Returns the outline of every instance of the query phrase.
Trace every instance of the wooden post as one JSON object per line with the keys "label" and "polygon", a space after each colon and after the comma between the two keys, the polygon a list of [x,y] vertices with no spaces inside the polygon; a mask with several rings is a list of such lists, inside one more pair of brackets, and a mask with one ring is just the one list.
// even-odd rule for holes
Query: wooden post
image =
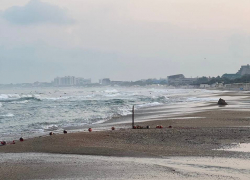
{"label": "wooden post", "polygon": [[134,126],[134,106],[133,104],[132,113],[132,130]]}

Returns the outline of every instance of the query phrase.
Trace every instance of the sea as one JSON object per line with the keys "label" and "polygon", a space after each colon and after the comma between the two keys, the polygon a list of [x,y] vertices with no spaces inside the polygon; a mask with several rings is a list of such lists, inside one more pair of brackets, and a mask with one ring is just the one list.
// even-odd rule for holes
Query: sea
{"label": "sea", "polygon": [[87,125],[101,124],[112,119],[130,115],[133,104],[136,110],[145,109],[151,107],[172,106],[195,103],[216,101],[219,98],[211,96],[215,91],[200,89],[169,89],[165,86],[128,87],[114,87],[110,86],[104,87],[68,87],[20,88],[0,88],[0,140],[8,140],[19,139],[19,137],[32,137],[46,134],[50,131],[61,131],[70,127],[75,127],[84,129]]}

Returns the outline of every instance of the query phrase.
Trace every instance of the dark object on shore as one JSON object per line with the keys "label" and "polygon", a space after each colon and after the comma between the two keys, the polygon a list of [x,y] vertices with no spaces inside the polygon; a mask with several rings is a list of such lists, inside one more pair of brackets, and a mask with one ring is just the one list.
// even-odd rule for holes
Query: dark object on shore
{"label": "dark object on shore", "polygon": [[145,127],[148,129],[150,129],[150,126]]}
{"label": "dark object on shore", "polygon": [[111,130],[115,130],[115,127],[112,127]]}
{"label": "dark object on shore", "polygon": [[136,128],[137,129],[143,129],[143,126],[141,126],[137,125]]}
{"label": "dark object on shore", "polygon": [[172,128],[172,126],[169,126],[169,128]]}
{"label": "dark object on shore", "polygon": [[67,131],[65,130],[62,132],[65,134],[67,134]]}
{"label": "dark object on shore", "polygon": [[134,106],[133,104],[132,111],[132,128],[135,129],[134,126]]}
{"label": "dark object on shore", "polygon": [[220,105],[228,105],[225,100],[224,100],[220,98],[217,104]]}
{"label": "dark object on shore", "polygon": [[21,136],[19,140],[22,141],[20,142],[24,141],[24,140]]}
{"label": "dark object on shore", "polygon": [[51,132],[49,134],[50,136],[54,134],[55,133]]}
{"label": "dark object on shore", "polygon": [[6,145],[6,142],[5,141],[1,141],[1,145]]}
{"label": "dark object on shore", "polygon": [[14,139],[12,143],[9,144],[15,144],[15,143]]}
{"label": "dark object on shore", "polygon": [[92,132],[92,128],[89,128],[88,131],[91,132]]}
{"label": "dark object on shore", "polygon": [[162,129],[164,127],[161,125],[157,125],[156,128]]}
{"label": "dark object on shore", "polygon": [[133,129],[143,129],[143,126],[142,126],[136,125],[138,126],[133,126]]}

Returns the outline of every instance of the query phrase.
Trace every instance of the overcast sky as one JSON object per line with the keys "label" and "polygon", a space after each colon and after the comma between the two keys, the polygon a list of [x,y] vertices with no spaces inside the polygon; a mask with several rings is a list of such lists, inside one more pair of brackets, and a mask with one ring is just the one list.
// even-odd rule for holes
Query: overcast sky
{"label": "overcast sky", "polygon": [[13,83],[42,81],[51,81],[54,77],[70,75],[80,77],[91,78],[95,81],[101,78],[108,77],[112,80],[134,80],[150,78],[163,78],[173,74],[183,73],[186,77],[209,76],[215,76],[227,73],[236,73],[241,65],[250,63],[250,0],[140,0],[0,0],[0,83]]}

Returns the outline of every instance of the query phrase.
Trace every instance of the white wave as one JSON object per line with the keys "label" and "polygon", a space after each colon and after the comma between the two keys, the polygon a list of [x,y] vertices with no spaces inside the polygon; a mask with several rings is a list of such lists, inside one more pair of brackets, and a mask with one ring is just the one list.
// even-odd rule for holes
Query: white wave
{"label": "white wave", "polygon": [[86,95],[85,98],[90,98],[94,97],[94,95]]}
{"label": "white wave", "polygon": [[137,108],[150,107],[162,105],[162,103],[156,102],[151,102],[153,103],[149,103],[140,105],[136,105]]}
{"label": "white wave", "polygon": [[100,120],[96,122],[91,123],[94,125],[95,124],[100,124],[106,122],[106,120]]}
{"label": "white wave", "polygon": [[56,125],[49,125],[45,126],[43,126],[41,127],[45,130],[57,130],[58,128],[58,126]]}
{"label": "white wave", "polygon": [[12,104],[25,104],[29,102],[28,100],[26,100],[22,101],[12,102]]}
{"label": "white wave", "polygon": [[118,108],[118,114],[122,115],[120,116],[125,116],[132,113],[131,110],[131,108],[127,108],[129,107],[125,108]]}
{"label": "white wave", "polygon": [[0,116],[3,117],[14,117],[14,114],[8,113],[9,114],[1,115]]}
{"label": "white wave", "polygon": [[30,98],[35,97],[35,98],[39,98],[41,96],[34,94],[35,95],[31,94],[24,94],[26,95],[22,94],[23,95],[15,94],[1,94],[0,97],[0,99],[13,99],[26,98],[26,97]]}
{"label": "white wave", "polygon": [[63,100],[71,98],[72,97],[67,96],[65,97],[42,97],[39,99],[46,100],[55,100],[53,101],[59,100]]}
{"label": "white wave", "polygon": [[1,94],[0,97],[0,99],[4,99],[3,100],[5,99],[14,98],[20,98],[20,95],[16,94]]}
{"label": "white wave", "polygon": [[107,94],[104,96],[109,97],[115,97],[121,95],[120,93],[115,93],[117,94]]}
{"label": "white wave", "polygon": [[105,90],[106,93],[117,93],[119,91],[115,89],[111,89],[109,90]]}
{"label": "white wave", "polygon": [[24,94],[26,95],[22,94],[20,95],[18,94],[1,94],[0,96],[0,100],[5,101],[13,101],[25,99],[32,99],[32,98],[37,100],[41,100],[39,99],[40,97],[40,95],[34,94]]}
{"label": "white wave", "polygon": [[166,100],[171,99],[169,97],[164,95],[164,96]]}

